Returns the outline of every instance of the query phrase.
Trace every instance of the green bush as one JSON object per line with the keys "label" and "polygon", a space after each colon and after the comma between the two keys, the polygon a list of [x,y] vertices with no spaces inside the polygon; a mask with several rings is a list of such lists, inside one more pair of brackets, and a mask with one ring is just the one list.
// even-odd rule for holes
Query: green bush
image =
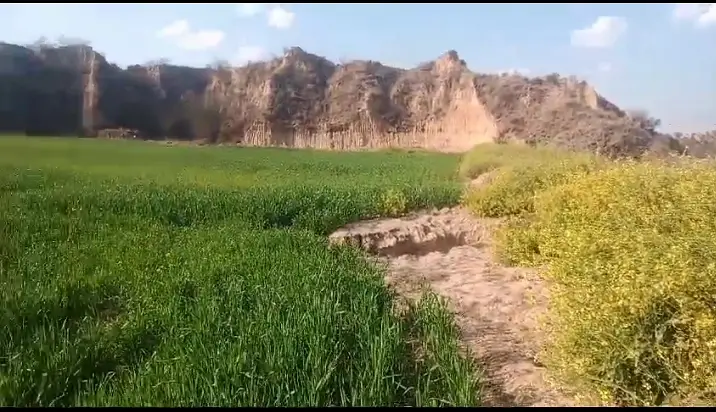
{"label": "green bush", "polygon": [[544,359],[552,371],[589,403],[629,405],[700,405],[716,403],[716,203],[712,199],[716,191],[716,168],[713,163],[679,159],[670,162],[652,161],[614,163],[582,155],[495,146],[477,148],[463,160],[462,176],[494,170],[491,184],[468,191],[462,201],[475,213],[482,216],[509,218],[496,234],[497,255],[506,264],[531,266],[545,265],[544,275],[552,285],[552,304],[546,319],[550,337]]}
{"label": "green bush", "polygon": [[528,146],[487,143],[483,143],[475,146],[463,156],[459,169],[459,175],[464,178],[473,179],[483,174],[507,165],[522,164],[541,158],[545,154],[545,150],[532,148]]}
{"label": "green bush", "polygon": [[716,399],[716,240],[716,203],[712,200],[716,189],[716,169],[706,165],[667,165],[625,163],[554,187],[537,196],[534,226],[512,225],[517,244],[527,239],[520,247],[511,245],[508,254],[517,251],[515,261],[523,255],[520,248],[533,250],[536,242],[541,257],[550,263],[545,275],[553,284],[552,306],[549,318],[552,339],[547,351],[547,362],[562,378],[605,403],[640,405],[713,403]]}
{"label": "green bush", "polygon": [[495,239],[495,248],[494,252],[500,263],[510,266],[519,266],[528,267],[536,265],[542,261],[542,257],[540,253],[540,234],[538,225],[531,216],[518,216],[509,218],[504,224],[496,228]]}
{"label": "green bush", "polygon": [[380,204],[380,214],[384,216],[396,217],[406,213],[408,206],[408,200],[402,191],[394,188],[390,188],[381,195]]}

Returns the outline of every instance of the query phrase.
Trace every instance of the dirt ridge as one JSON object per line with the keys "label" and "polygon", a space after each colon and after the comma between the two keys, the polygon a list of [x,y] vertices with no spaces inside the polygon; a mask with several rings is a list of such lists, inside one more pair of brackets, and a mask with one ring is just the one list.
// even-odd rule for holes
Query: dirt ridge
{"label": "dirt ridge", "polygon": [[462,344],[472,353],[483,370],[485,380],[483,389],[484,403],[489,406],[575,406],[574,400],[551,385],[544,366],[539,362],[538,352],[545,339],[538,323],[547,306],[549,295],[546,283],[532,269],[503,267],[493,259],[492,230],[502,222],[498,220],[476,218],[460,207],[411,214],[401,218],[378,219],[350,224],[329,235],[329,242],[336,244],[353,244],[367,251],[386,267],[388,285],[406,299],[419,298],[420,291],[427,287],[447,299],[461,333]]}
{"label": "dirt ridge", "polygon": [[616,155],[639,155],[649,148],[655,134],[598,94],[590,85],[576,79],[554,75],[530,78],[518,75],[479,74],[472,72],[453,49],[435,59],[412,69],[393,68],[367,59],[338,64],[297,47],[287,48],[281,57],[237,67],[190,68],[158,62],[121,68],[108,62],[103,55],[87,45],[23,47],[0,42],[0,86],[6,90],[6,107],[0,107],[0,131],[34,134],[95,134],[102,129],[126,128],[140,131],[141,137],[265,146],[307,147],[340,150],[397,147],[462,152],[481,142],[508,141],[552,144]]}

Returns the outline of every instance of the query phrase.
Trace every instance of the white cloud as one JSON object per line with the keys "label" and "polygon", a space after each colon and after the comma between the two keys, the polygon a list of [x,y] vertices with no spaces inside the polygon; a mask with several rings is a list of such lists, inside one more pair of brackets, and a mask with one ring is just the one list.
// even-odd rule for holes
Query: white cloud
{"label": "white cloud", "polygon": [[626,19],[622,17],[610,16],[599,16],[591,26],[581,29],[574,30],[571,34],[571,44],[576,47],[595,48],[607,48],[611,47],[616,43],[618,39],[626,33],[628,25]]}
{"label": "white cloud", "polygon": [[237,6],[237,11],[240,16],[245,17],[254,17],[262,14],[266,15],[268,26],[279,29],[287,29],[291,27],[295,20],[295,13],[290,11],[283,5],[279,4],[257,3],[239,3]]}
{"label": "white cloud", "polygon": [[247,17],[251,17],[259,14],[265,11],[265,9],[268,4],[264,3],[237,3],[237,8],[239,15]]}
{"label": "white cloud", "polygon": [[271,8],[268,12],[268,22],[269,26],[279,29],[286,29],[290,28],[293,24],[295,17],[295,13],[288,10],[279,5]]}
{"label": "white cloud", "polygon": [[189,24],[186,20],[177,20],[158,31],[157,36],[164,38],[168,38],[172,40],[180,47],[187,50],[201,50],[213,48],[219,45],[223,40],[225,36],[223,31],[211,29],[203,30],[192,30]]}
{"label": "white cloud", "polygon": [[264,60],[268,58],[269,54],[267,50],[262,47],[258,46],[241,46],[232,62],[232,63],[236,65],[243,65],[250,62],[254,62]]}
{"label": "white cloud", "polygon": [[602,62],[597,66],[598,71],[606,73],[612,71],[612,67],[613,68],[611,64],[607,62]]}
{"label": "white cloud", "polygon": [[171,37],[183,35],[189,31],[189,23],[185,20],[178,20],[171,23],[163,28],[159,30],[158,35],[160,37]]}
{"label": "white cloud", "polygon": [[709,5],[708,10],[700,16],[697,22],[700,26],[707,26],[716,25],[716,2]]}
{"label": "white cloud", "polygon": [[682,3],[674,5],[673,16],[676,20],[683,20],[693,22],[696,27],[702,28],[713,25],[716,25],[716,3]]}

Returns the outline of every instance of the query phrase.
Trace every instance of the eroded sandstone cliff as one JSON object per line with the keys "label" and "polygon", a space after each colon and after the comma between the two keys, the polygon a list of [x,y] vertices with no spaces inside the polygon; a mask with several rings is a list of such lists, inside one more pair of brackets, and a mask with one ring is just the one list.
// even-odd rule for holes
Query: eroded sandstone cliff
{"label": "eroded sandstone cliff", "polygon": [[550,143],[612,155],[638,155],[649,148],[655,135],[602,97],[586,83],[554,75],[532,78],[515,75],[473,74],[454,50],[411,70],[388,67],[373,61],[355,61],[339,65],[295,47],[286,50],[282,57],[237,68],[201,69],[166,65],[118,67],[107,62],[102,55],[85,45],[35,50],[0,43],[0,130],[40,134],[94,134],[98,129],[123,127],[139,130],[145,137],[199,140],[273,146],[308,147],[345,150],[364,148],[411,147],[447,151],[463,151],[480,142],[513,140],[531,143]]}
{"label": "eroded sandstone cliff", "polygon": [[211,74],[209,70],[166,65],[155,67],[134,66],[124,69],[110,63],[99,53],[87,46],[45,47],[33,49],[0,42],[0,132],[36,135],[95,135],[99,129],[122,127],[140,130],[144,136],[154,138],[170,135],[174,138],[190,139],[197,135],[189,121],[188,108],[195,99],[192,94],[203,95]]}

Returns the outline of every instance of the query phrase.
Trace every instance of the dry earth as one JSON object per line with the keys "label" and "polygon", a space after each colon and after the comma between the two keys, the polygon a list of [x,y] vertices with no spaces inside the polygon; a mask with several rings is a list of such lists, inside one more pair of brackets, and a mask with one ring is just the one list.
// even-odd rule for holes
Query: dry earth
{"label": "dry earth", "polygon": [[538,324],[540,315],[546,308],[548,296],[546,285],[533,271],[522,268],[507,268],[496,263],[493,258],[490,232],[499,221],[475,218],[459,208],[417,214],[399,219],[383,219],[354,223],[336,231],[329,238],[334,243],[353,243],[378,257],[388,268],[387,282],[403,296],[414,299],[425,285],[448,300],[450,309],[454,311],[464,344],[475,356],[484,369],[486,383],[483,394],[485,404],[491,406],[572,406],[574,401],[548,384],[544,368],[536,358],[543,340]]}

